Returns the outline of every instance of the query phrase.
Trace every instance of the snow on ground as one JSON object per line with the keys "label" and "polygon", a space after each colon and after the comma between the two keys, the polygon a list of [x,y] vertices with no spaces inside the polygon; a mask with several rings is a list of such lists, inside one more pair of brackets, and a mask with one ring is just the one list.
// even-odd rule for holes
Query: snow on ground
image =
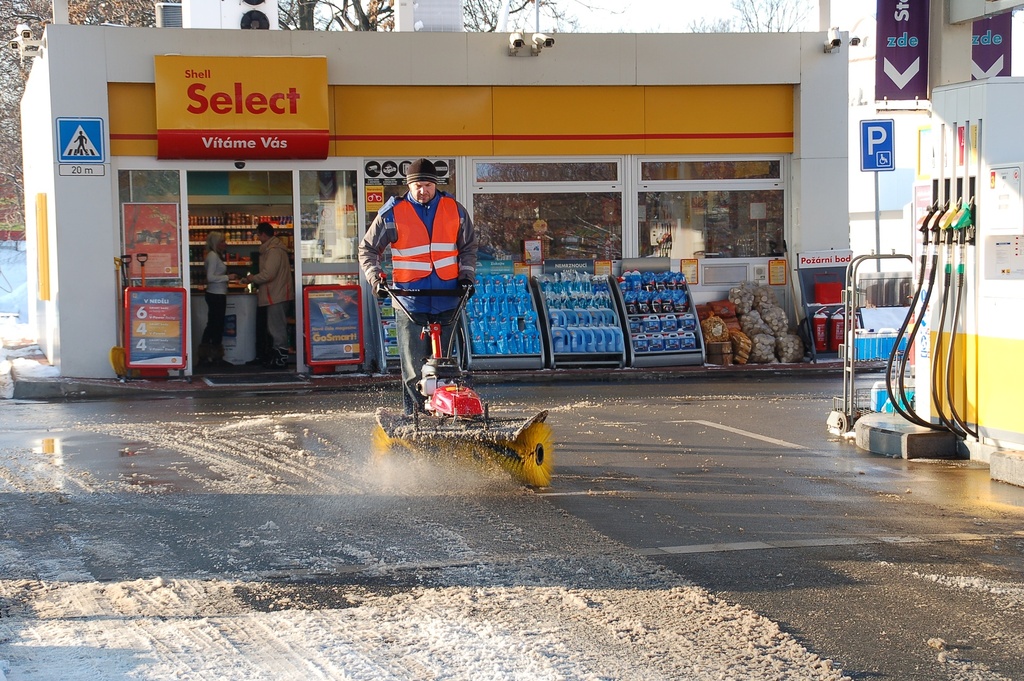
{"label": "snow on ground", "polygon": [[25,242],[0,242],[0,399],[10,399],[14,392],[13,374],[25,378],[42,378],[55,377],[59,374],[56,368],[39,362],[35,359],[40,354],[33,332],[27,324],[28,312]]}
{"label": "snow on ground", "polygon": [[129,679],[398,679],[637,679],[842,679],[842,673],[803,648],[775,624],[751,612],[717,601],[698,588],[678,586],[655,590],[542,587],[418,587],[392,594],[352,590],[337,608],[313,609],[284,595],[271,612],[254,613],[239,597],[240,585],[219,580],[165,580],[157,579],[116,583],[2,583],[2,599],[21,600],[31,590],[32,613],[12,608],[0,624],[9,661],[8,681],[52,679],[58,671],[62,680]]}
{"label": "snow on ground", "polygon": [[6,315],[15,315],[23,323],[27,321],[28,315],[27,278],[25,242],[5,241],[0,241],[0,324]]}
{"label": "snow on ground", "polygon": [[[401,459],[372,459],[357,434],[366,432],[373,414],[333,411],[251,418],[247,410],[219,412],[213,419],[184,413],[150,424],[130,412],[98,409],[95,417],[45,431],[49,445],[11,447],[12,435],[0,438],[0,502],[6,530],[0,536],[0,681],[216,679],[220,681],[335,679],[351,680],[696,680],[715,679],[839,681],[843,674],[758,613],[722,601],[541,501],[500,471]],[[107,477],[77,466],[73,448],[122,446],[120,462],[136,473]],[[18,419],[8,433],[40,427]],[[168,463],[149,467],[155,456]]]}

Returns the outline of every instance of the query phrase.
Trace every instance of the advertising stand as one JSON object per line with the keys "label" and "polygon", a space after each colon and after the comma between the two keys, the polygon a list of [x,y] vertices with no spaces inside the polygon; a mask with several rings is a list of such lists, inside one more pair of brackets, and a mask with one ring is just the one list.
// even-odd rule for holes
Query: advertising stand
{"label": "advertising stand", "polygon": [[542,305],[542,322],[546,327],[544,338],[547,344],[550,368],[583,367],[609,367],[620,368],[626,365],[625,345],[621,320],[613,302],[614,280],[611,276],[590,274],[594,268],[594,261],[545,261],[544,274],[532,280],[534,291]]}
{"label": "advertising stand", "polygon": [[314,373],[325,373],[341,365],[357,365],[363,362],[363,342],[361,288],[357,286],[327,285],[310,285],[303,289],[304,318],[306,323],[305,336],[305,351],[306,363]]}
{"label": "advertising stand", "polygon": [[372,327],[378,330],[376,341],[375,355],[377,368],[383,373],[400,371],[400,363],[397,340],[396,317],[396,310],[391,298],[380,299],[370,293],[368,298],[372,301],[369,307],[373,312],[371,323]]}
{"label": "advertising stand", "polygon": [[140,287],[128,287],[125,292],[125,367],[142,370],[145,375],[158,376],[165,370],[180,370],[186,366],[185,324],[188,293],[184,288]]}
{"label": "advertising stand", "polygon": [[667,265],[662,269],[641,271],[634,269],[623,272],[622,279],[614,288],[616,304],[627,322],[629,365],[635,367],[679,366],[704,364],[704,347],[694,306],[685,277],[682,273],[669,271]]}

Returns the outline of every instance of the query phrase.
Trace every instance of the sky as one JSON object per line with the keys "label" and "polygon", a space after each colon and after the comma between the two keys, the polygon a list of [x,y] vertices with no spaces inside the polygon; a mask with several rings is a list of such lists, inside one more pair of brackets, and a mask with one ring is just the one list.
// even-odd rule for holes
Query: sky
{"label": "sky", "polygon": [[[710,21],[735,16],[731,0],[564,0],[567,10],[579,19],[578,33],[606,33],[687,32],[691,24],[702,19]],[[873,20],[878,0],[833,0],[830,10],[829,24],[856,36],[862,20]],[[1015,16],[1015,33],[1018,37],[1013,46],[1013,76],[1020,76],[1024,71],[1024,11],[1018,11]],[[812,0],[812,7],[804,31],[819,31],[817,4]],[[548,29],[542,20],[541,30]],[[868,27],[873,28],[873,23],[868,23]]]}
{"label": "sky", "polygon": [[[711,20],[733,16],[732,0],[571,0],[567,9],[580,19],[580,32],[600,33],[605,32],[686,32],[691,23],[702,18]],[[833,3],[830,24],[847,31],[859,17],[874,15],[876,0],[840,0]],[[818,30],[818,13],[815,4],[812,8],[806,30]]]}

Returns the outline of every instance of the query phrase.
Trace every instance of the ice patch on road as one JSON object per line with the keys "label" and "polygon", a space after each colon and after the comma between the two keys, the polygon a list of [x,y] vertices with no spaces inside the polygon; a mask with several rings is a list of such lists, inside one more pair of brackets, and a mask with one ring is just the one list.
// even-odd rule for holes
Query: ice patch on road
{"label": "ice patch on road", "polygon": [[951,575],[929,574],[913,572],[912,575],[923,580],[953,589],[959,589],[987,593],[996,597],[1009,608],[1016,609],[1024,607],[1024,589],[1021,585],[997,581],[978,576],[964,575]]}
{"label": "ice patch on road", "polygon": [[[10,665],[11,681],[39,681],[59,675],[65,681],[91,681],[96,678],[216,678],[228,681],[266,678],[425,679],[610,679],[771,679],[837,681],[847,678],[829,662],[809,652],[772,622],[752,612],[719,601],[696,586],[657,589],[574,589],[563,587],[458,587],[414,588],[383,596],[354,586],[338,590],[334,607],[308,610],[299,595],[278,584],[157,578],[108,584],[0,581],[0,601],[14,605],[0,622],[0,648]],[[254,612],[249,603],[255,599],[266,604],[267,612]]]}

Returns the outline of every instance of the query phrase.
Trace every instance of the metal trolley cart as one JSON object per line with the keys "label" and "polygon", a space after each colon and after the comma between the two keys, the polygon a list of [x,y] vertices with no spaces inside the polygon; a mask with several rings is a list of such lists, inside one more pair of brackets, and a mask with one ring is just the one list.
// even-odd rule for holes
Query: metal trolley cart
{"label": "metal trolley cart", "polygon": [[833,398],[833,408],[827,420],[828,431],[836,434],[842,434],[848,432],[862,415],[874,411],[871,405],[870,389],[858,390],[856,386],[856,369],[857,355],[855,343],[858,295],[857,285],[859,268],[862,263],[872,260],[903,259],[913,262],[910,255],[892,253],[863,255],[853,258],[847,267],[845,288],[842,293],[842,301],[845,323],[843,344],[839,348],[839,354],[843,361],[843,393],[841,397]]}

